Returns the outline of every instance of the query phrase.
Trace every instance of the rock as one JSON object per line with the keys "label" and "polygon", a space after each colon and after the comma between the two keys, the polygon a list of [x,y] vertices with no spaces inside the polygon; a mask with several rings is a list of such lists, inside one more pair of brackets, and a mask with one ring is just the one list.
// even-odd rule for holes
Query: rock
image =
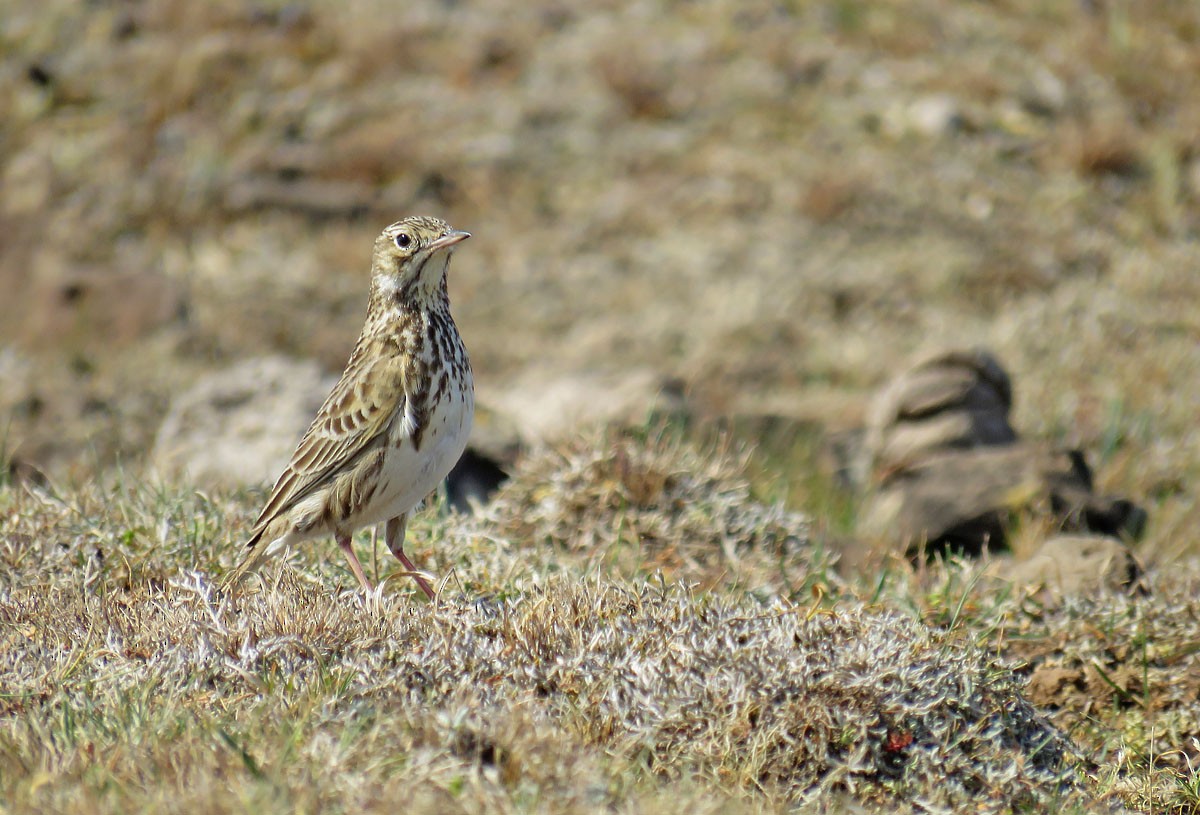
{"label": "rock", "polygon": [[1145,527],[1146,513],[1127,499],[1095,495],[1091,472],[1079,451],[1058,451],[1020,442],[1008,419],[1013,403],[1012,380],[993,354],[984,349],[944,351],[923,361],[889,382],[873,400],[868,411],[862,445],[853,473],[866,494],[858,526],[859,533],[912,553],[924,546],[927,551],[951,550],[970,555],[1007,547],[1006,527],[1012,512],[1024,512],[1045,520],[1053,529],[1138,538]]}
{"label": "rock", "polygon": [[926,359],[887,384],[872,401],[867,413],[866,431],[855,475],[861,483],[884,481],[888,473],[901,469],[932,454],[949,450],[1011,444],[1018,438],[1008,421],[1013,401],[1011,379],[994,355],[985,349],[944,352]]}
{"label": "rock", "polygon": [[130,345],[161,327],[181,318],[186,308],[184,293],[176,282],[157,272],[145,270],[123,270],[100,267],[74,267],[58,260],[42,261],[30,285],[27,311],[24,315],[23,340],[32,348],[83,349],[103,348],[106,352]]}
{"label": "rock", "polygon": [[944,452],[891,473],[883,484],[868,495],[860,514],[857,532],[869,538],[889,544],[911,555],[923,548],[930,553],[947,550],[971,556],[1008,547],[1007,526],[1013,513],[1025,513],[1045,521],[1055,529],[1078,532],[1083,531],[1136,538],[1145,526],[1145,511],[1125,499],[1094,495],[1090,471],[1078,451],[1050,451],[1025,442],[1010,445]]}
{"label": "rock", "polygon": [[1080,451],[1072,450],[1064,454],[1070,462],[1070,468],[1046,473],[1046,485],[1052,513],[1058,518],[1063,529],[1085,530],[1118,538],[1137,540],[1143,535],[1148,518],[1146,511],[1125,498],[1095,494],[1092,472]]}
{"label": "rock", "polygon": [[938,136],[960,127],[963,120],[958,104],[953,97],[943,94],[934,94],[917,100],[909,107],[909,119],[913,129],[926,136]]}
{"label": "rock", "polygon": [[1142,569],[1126,545],[1109,537],[1093,535],[1059,535],[1046,541],[1033,556],[1008,568],[1000,563],[993,571],[994,576],[1024,588],[1045,593],[1049,599],[1060,599],[1064,596],[1098,590],[1104,588],[1127,590],[1138,586]]}
{"label": "rock", "polygon": [[249,359],[202,378],[174,400],[158,432],[150,462],[160,473],[191,478],[202,484],[214,486],[258,486],[270,483],[287,463],[293,449],[333,384],[333,378],[324,376],[316,363],[277,357]]}
{"label": "rock", "polygon": [[[482,387],[476,392],[479,409],[480,446],[488,452],[510,448],[514,440],[524,445],[565,439],[582,427],[615,424],[639,424],[644,422],[656,408],[671,408],[682,399],[677,386],[650,370],[638,369],[618,374],[579,372],[549,376],[539,371],[531,371],[501,389]],[[516,438],[502,438],[511,434]]]}
{"label": "rock", "polygon": [[1004,524],[1009,513],[1029,505],[1042,490],[1045,481],[1040,472],[1048,463],[1034,450],[1024,445],[953,452],[933,456],[891,474],[885,485],[869,494],[860,514],[858,532],[867,537],[885,541],[911,553],[923,545],[932,551],[948,550],[977,556],[986,548],[1002,548],[1005,544]]}
{"label": "rock", "polygon": [[910,134],[915,134],[931,138],[941,136],[964,127],[965,120],[958,102],[952,96],[945,94],[931,94],[917,99],[907,104],[897,103],[888,108],[883,114],[883,129],[894,138],[900,138]]}
{"label": "rock", "polygon": [[1024,81],[1021,93],[1021,104],[1026,110],[1035,115],[1050,118],[1061,114],[1066,108],[1069,100],[1067,86],[1061,79],[1046,67],[1040,66]]}
{"label": "rock", "polygon": [[500,462],[469,446],[446,478],[446,492],[448,501],[453,508],[464,513],[471,513],[477,507],[487,503],[490,498],[509,477]]}

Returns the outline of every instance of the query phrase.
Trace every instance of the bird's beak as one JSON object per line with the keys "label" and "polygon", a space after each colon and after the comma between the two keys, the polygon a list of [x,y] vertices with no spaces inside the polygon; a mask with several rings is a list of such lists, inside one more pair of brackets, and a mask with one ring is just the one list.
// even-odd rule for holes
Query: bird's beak
{"label": "bird's beak", "polygon": [[453,246],[470,237],[470,233],[463,231],[451,230],[427,246],[429,251],[435,251]]}

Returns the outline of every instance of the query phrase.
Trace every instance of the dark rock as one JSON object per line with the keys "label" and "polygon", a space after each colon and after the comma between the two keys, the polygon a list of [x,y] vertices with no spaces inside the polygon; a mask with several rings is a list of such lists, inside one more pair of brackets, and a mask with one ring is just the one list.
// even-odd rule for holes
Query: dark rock
{"label": "dark rock", "polygon": [[473,512],[475,507],[486,503],[509,477],[500,462],[469,446],[447,477],[446,484],[448,501],[453,508],[461,512],[468,513]]}
{"label": "dark rock", "polygon": [[943,353],[924,361],[896,378],[882,389],[869,407],[858,477],[863,481],[872,481],[935,452],[1014,443],[1017,437],[1008,420],[1013,401],[1011,379],[993,355],[982,349]]}
{"label": "dark rock", "polygon": [[1012,404],[1012,380],[991,353],[978,349],[940,354],[903,373],[885,387],[871,405],[857,475],[868,491],[858,523],[858,533],[908,552],[977,554],[1008,547],[1007,528],[1014,513],[1028,514],[1058,531],[1094,533],[1132,539],[1142,534],[1147,514],[1128,499],[1095,495],[1091,471],[1080,451],[1057,451],[1019,441],[1008,419]]}

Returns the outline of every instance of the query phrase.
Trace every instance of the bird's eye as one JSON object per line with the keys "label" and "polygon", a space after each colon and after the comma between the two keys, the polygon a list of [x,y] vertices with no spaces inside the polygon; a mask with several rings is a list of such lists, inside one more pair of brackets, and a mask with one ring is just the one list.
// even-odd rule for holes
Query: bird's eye
{"label": "bird's eye", "polygon": [[408,247],[412,244],[412,239],[407,233],[400,233],[393,239],[397,247],[403,249]]}

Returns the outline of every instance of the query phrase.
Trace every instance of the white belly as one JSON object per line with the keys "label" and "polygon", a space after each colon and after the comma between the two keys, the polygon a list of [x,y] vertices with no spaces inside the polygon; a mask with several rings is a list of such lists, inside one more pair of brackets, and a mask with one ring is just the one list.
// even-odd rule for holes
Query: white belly
{"label": "white belly", "polygon": [[387,444],[379,487],[363,514],[362,525],[378,523],[408,512],[437,487],[461,457],[469,438],[473,417],[473,390],[469,382],[459,394],[442,399],[431,413],[418,450],[414,447],[411,439],[397,434],[396,443]]}

